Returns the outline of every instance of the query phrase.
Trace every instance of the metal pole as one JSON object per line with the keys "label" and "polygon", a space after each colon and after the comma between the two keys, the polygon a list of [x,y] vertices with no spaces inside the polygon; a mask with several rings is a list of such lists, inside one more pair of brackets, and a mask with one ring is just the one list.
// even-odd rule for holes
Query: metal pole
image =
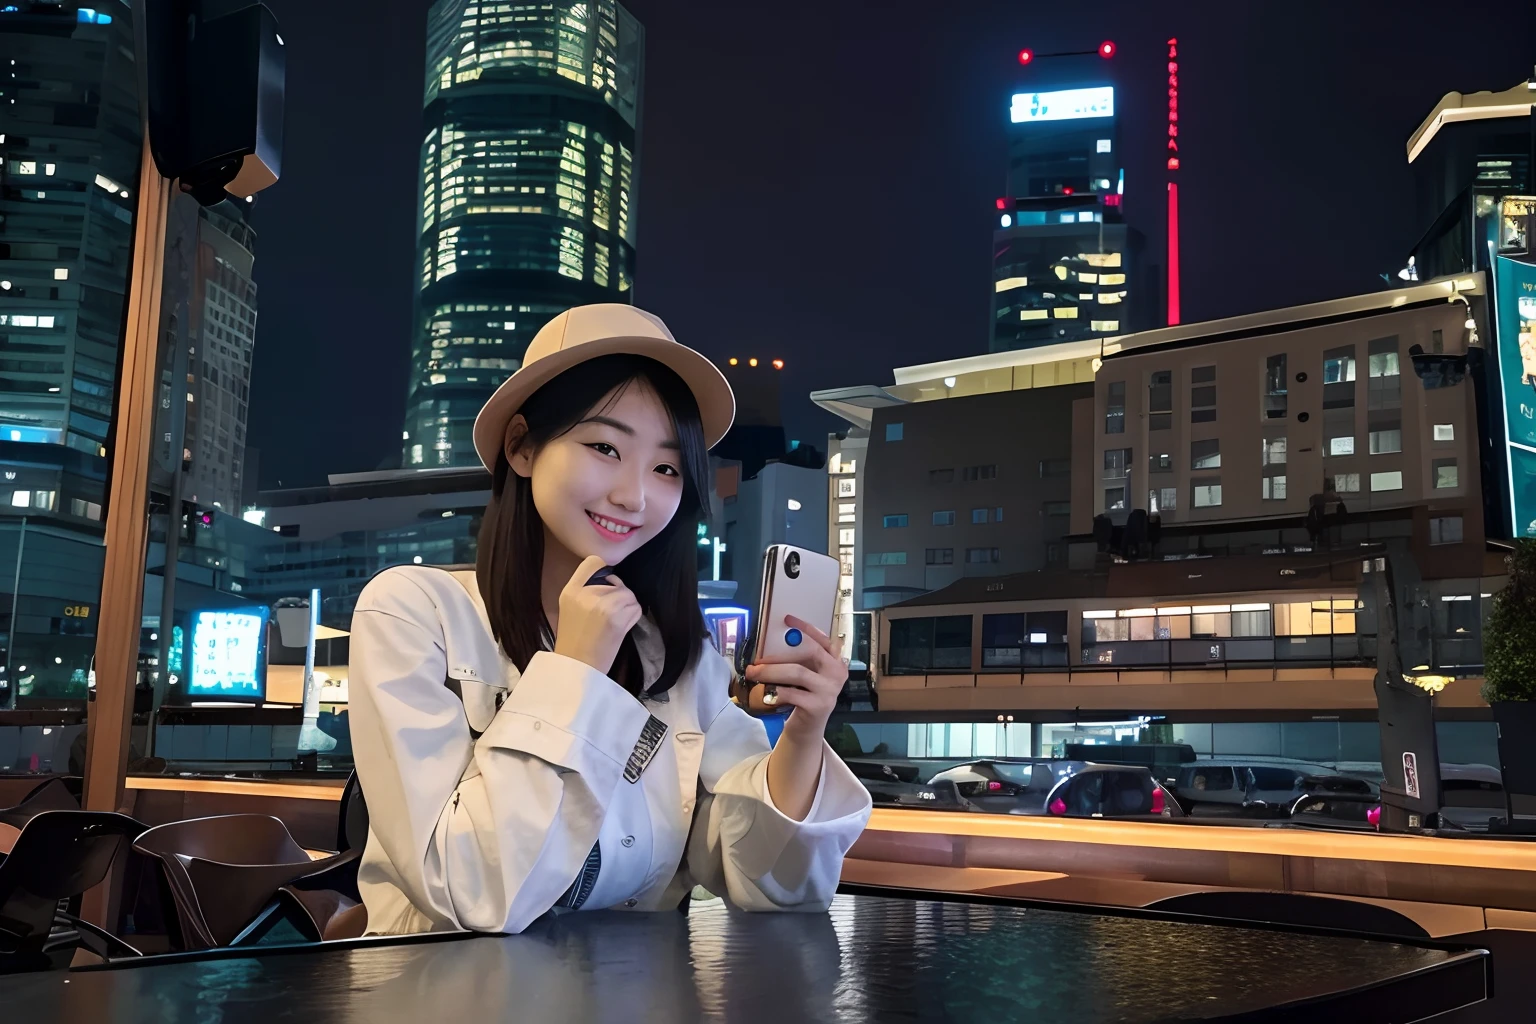
{"label": "metal pole", "polygon": [[310,591],[308,615],[309,620],[306,645],[303,684],[302,719],[300,736],[297,747],[298,753],[331,748],[335,744],[326,742],[327,738],[318,729],[318,689],[314,677],[316,645],[316,636],[320,619],[321,593],[317,587]]}
{"label": "metal pole", "polygon": [[27,517],[23,516],[19,535],[12,592],[12,605],[8,630],[5,669],[9,696],[7,701],[8,707],[15,708],[18,696],[18,685],[15,681],[12,665],[15,644],[17,608],[19,601],[19,585],[21,576]]}

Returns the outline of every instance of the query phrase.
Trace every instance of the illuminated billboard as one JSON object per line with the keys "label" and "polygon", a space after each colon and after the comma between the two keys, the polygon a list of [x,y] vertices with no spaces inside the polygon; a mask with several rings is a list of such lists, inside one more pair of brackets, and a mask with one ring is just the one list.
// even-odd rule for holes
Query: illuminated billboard
{"label": "illuminated billboard", "polygon": [[234,611],[201,610],[195,613],[192,625],[190,671],[186,680],[186,691],[190,697],[261,700],[265,693],[265,646],[268,617],[267,609],[263,607],[250,610]]}
{"label": "illuminated billboard", "polygon": [[1110,86],[1015,94],[1011,98],[1010,118],[1013,123],[1020,123],[1106,117],[1114,116],[1114,89]]}
{"label": "illuminated billboard", "polygon": [[1513,518],[1513,534],[1517,537],[1536,537],[1536,266],[1503,257],[1496,257],[1499,368],[1505,404],[1505,423]]}

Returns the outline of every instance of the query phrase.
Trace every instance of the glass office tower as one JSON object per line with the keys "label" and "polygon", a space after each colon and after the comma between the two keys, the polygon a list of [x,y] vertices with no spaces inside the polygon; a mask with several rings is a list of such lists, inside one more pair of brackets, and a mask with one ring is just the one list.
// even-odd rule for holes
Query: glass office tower
{"label": "glass office tower", "polygon": [[610,0],[523,3],[492,0],[439,0],[429,12],[424,131],[421,155],[420,278],[402,457],[406,469],[477,464],[470,436],[474,417],[490,393],[519,367],[530,338],[555,314],[575,304],[630,301],[634,267],[636,152],[642,70],[643,28],[625,9]]}

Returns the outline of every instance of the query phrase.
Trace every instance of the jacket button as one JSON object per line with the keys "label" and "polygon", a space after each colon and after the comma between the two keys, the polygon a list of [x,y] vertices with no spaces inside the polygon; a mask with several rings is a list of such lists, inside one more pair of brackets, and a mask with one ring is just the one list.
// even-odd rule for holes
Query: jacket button
{"label": "jacket button", "polygon": [[627,908],[631,908],[636,907],[638,903],[637,899],[632,898],[625,901],[624,906]]}
{"label": "jacket button", "polygon": [[634,836],[625,836],[622,840],[622,846],[627,848],[633,846],[635,841]]}

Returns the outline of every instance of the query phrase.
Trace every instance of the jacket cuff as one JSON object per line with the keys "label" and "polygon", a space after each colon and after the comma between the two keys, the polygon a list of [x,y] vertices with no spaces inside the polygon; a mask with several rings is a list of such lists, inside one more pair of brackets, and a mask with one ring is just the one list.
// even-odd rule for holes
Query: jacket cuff
{"label": "jacket cuff", "polygon": [[595,770],[605,775],[611,773],[615,783],[634,752],[643,731],[651,717],[648,711],[615,681],[580,661],[547,651],[536,653],[477,744],[527,753],[558,767],[586,774]]}
{"label": "jacket cuff", "polygon": [[756,805],[750,824],[734,846],[738,864],[749,877],[757,879],[771,874],[785,852],[793,846],[806,846],[829,840],[837,843],[843,836],[859,834],[870,812],[871,800],[868,790],[823,741],[821,768],[812,805],[803,821],[797,821],[785,815],[773,803],[767,781],[768,756],[762,756],[752,768],[747,783]]}

